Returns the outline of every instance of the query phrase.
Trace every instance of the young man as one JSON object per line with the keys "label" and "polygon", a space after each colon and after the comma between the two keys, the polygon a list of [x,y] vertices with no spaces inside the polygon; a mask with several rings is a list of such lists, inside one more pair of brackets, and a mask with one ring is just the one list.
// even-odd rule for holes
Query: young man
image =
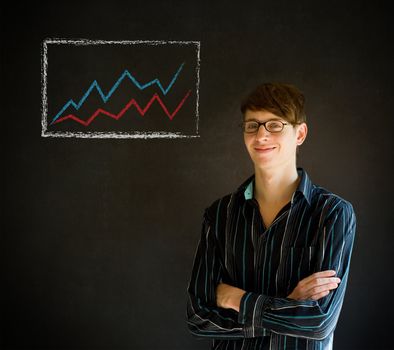
{"label": "young man", "polygon": [[323,188],[313,184],[304,169],[296,167],[296,150],[304,141],[308,131],[304,109],[304,95],[292,85],[267,83],[257,87],[242,104],[244,140],[248,152],[254,164],[254,175],[247,179],[235,192],[217,200],[205,211],[201,236],[196,253],[189,286],[187,312],[189,330],[195,335],[212,339],[212,349],[332,349],[333,335],[344,298],[356,225],[353,207],[349,202]]}

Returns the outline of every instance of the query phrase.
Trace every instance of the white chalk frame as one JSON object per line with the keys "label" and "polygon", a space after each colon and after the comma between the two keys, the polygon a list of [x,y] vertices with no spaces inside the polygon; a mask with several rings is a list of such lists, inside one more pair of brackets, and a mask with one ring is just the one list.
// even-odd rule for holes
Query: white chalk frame
{"label": "white chalk frame", "polygon": [[[200,73],[200,41],[176,41],[154,40],[136,40],[132,41],[126,40],[103,40],[77,39],[51,38],[46,38],[42,44],[41,77],[41,95],[42,99],[41,108],[41,137],[66,138],[83,138],[108,139],[112,138],[121,139],[141,139],[164,138],[170,139],[183,138],[193,138],[200,137],[199,132],[199,95]],[[120,132],[74,132],[70,131],[66,132],[50,131],[47,130],[48,122],[48,106],[47,85],[48,63],[48,45],[74,45],[78,46],[89,45],[142,45],[140,44],[151,45],[191,45],[195,46],[196,54],[196,67],[195,71],[196,83],[195,129],[195,134],[186,134],[179,132],[155,131],[148,131],[144,132],[140,131]]]}

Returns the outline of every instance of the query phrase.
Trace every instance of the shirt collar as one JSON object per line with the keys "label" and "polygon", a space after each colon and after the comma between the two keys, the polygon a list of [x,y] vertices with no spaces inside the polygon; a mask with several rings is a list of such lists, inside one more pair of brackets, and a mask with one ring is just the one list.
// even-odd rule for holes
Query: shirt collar
{"label": "shirt collar", "polygon": [[[295,192],[300,192],[304,196],[307,201],[309,205],[311,204],[312,196],[313,185],[306,171],[302,168],[297,168],[297,171],[301,178],[300,182]],[[249,200],[253,199],[254,187],[255,179],[255,175],[251,175],[245,182],[243,182],[236,192],[242,193],[245,200]]]}

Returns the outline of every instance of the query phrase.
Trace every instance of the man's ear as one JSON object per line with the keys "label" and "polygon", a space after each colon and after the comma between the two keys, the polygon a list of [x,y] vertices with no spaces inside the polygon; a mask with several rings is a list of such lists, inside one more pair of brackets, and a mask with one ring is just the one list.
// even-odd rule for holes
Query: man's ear
{"label": "man's ear", "polygon": [[307,135],[308,131],[307,124],[304,122],[299,125],[298,124],[297,131],[297,145],[300,146],[304,141]]}

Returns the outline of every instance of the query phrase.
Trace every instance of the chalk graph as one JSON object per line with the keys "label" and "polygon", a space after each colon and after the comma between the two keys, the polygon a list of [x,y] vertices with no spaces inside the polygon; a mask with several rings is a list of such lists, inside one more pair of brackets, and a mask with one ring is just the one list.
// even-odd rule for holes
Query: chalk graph
{"label": "chalk graph", "polygon": [[54,118],[51,124],[55,124],[66,120],[71,119],[83,125],[88,126],[92,123],[95,118],[101,114],[112,118],[116,120],[120,119],[129,108],[134,105],[141,116],[144,116],[149,109],[152,103],[157,100],[163,110],[171,121],[180,109],[191,92],[190,89],[176,108],[171,114],[159,96],[155,93],[143,110],[134,99],[130,100],[127,104],[118,114],[114,114],[100,108],[98,109],[85,121],[72,114],[67,115],[63,117],[59,118],[60,113]]}
{"label": "chalk graph", "polygon": [[[198,129],[199,115],[198,107],[199,97],[199,89],[200,43],[193,41],[95,41],[83,39],[74,40],[60,39],[46,39],[43,43],[42,66],[42,137],[116,138],[172,138],[199,137]],[[130,66],[114,79],[112,73],[117,70],[119,64]],[[78,87],[82,82],[88,87],[84,90]],[[175,69],[174,61],[182,59]],[[88,84],[85,76],[94,78]],[[64,89],[69,93],[69,97],[65,97]],[[81,91],[79,98],[75,90]]]}

